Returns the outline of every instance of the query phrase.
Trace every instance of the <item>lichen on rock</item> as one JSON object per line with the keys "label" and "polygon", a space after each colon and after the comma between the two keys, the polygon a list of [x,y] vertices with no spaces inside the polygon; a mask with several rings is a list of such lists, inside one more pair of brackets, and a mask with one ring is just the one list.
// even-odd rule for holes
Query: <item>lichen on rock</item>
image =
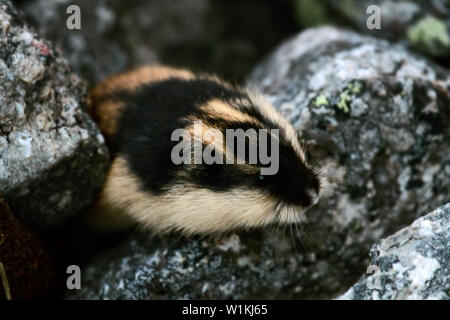
{"label": "lichen on rock", "polygon": [[432,16],[426,16],[408,29],[407,37],[409,41],[417,47],[424,51],[429,52],[433,55],[440,56],[450,54],[450,33],[445,22],[443,22]]}
{"label": "lichen on rock", "polygon": [[[450,54],[450,8],[447,0],[422,1],[418,0],[405,0],[401,1],[387,0],[346,0],[342,1],[328,0],[317,1],[303,0],[294,0],[297,16],[301,26],[316,26],[324,22],[337,21],[361,32],[369,35],[407,43],[413,48],[433,57],[448,58]],[[374,12],[367,9],[374,5],[378,6],[379,10],[378,20],[380,24],[378,29],[369,28],[366,23]]]}

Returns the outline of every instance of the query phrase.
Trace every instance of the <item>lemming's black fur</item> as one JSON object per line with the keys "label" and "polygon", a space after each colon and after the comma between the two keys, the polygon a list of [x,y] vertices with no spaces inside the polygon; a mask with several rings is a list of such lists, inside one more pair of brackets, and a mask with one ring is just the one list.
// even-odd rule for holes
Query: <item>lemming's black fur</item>
{"label": "lemming's black fur", "polygon": [[[219,99],[255,118],[264,125],[264,129],[278,129],[277,124],[270,121],[253,105],[248,106],[250,99],[244,91],[227,87],[214,80],[200,78],[187,80],[174,78],[142,86],[135,94],[116,93],[117,97],[125,101],[127,107],[121,117],[116,138],[116,151],[127,159],[131,169],[141,180],[145,189],[155,194],[164,193],[173,182],[178,170],[183,170],[185,165],[174,165],[171,159],[171,151],[178,142],[171,141],[171,135],[174,130],[189,125],[184,119],[188,116],[193,116],[216,127],[223,128],[222,133],[225,134],[225,129],[261,129],[245,120],[231,122],[212,118],[198,108],[213,99]],[[269,194],[278,196],[283,201],[306,206],[311,205],[311,199],[305,189],[319,190],[319,181],[315,174],[303,164],[280,130],[280,165],[278,173],[273,176],[266,176],[261,180],[258,174],[246,174],[235,165],[208,164],[194,165],[187,178],[189,183],[218,192],[226,191],[237,186],[251,189],[258,188]],[[247,106],[243,107],[238,104],[245,99]]]}

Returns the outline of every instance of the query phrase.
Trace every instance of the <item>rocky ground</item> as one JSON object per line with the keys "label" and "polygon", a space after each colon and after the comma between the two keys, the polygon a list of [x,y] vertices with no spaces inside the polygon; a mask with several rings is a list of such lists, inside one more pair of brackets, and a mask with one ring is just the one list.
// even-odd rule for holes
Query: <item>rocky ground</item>
{"label": "rocky ground", "polygon": [[[300,0],[277,6],[265,3],[259,7],[254,1],[242,8],[235,0],[225,7],[214,1],[137,1],[125,6],[125,1],[77,1],[85,15],[84,29],[70,32],[62,27],[66,1],[17,1],[24,16],[7,0],[0,0],[0,191],[19,220],[7,220],[14,228],[0,228],[0,263],[8,258],[2,249],[1,235],[30,228],[44,240],[44,246],[37,239],[34,248],[50,247],[57,272],[65,276],[65,265],[78,262],[83,270],[82,290],[63,292],[64,281],[47,266],[48,281],[39,283],[35,292],[49,291],[51,279],[60,282],[60,291],[49,294],[70,299],[235,298],[282,298],[403,299],[410,298],[449,299],[449,206],[440,207],[450,201],[450,75],[442,59],[448,56],[445,50],[448,11],[444,2],[436,1],[425,11],[419,1],[380,1],[383,12],[406,10],[410,15],[387,16],[384,32],[368,33],[356,17],[364,7],[349,0],[345,8],[333,1],[313,2]],[[304,225],[202,238],[152,237],[148,234],[133,233],[112,239],[87,235],[73,220],[92,200],[101,185],[108,167],[109,157],[101,135],[83,109],[87,82],[94,83],[105,76],[142,63],[155,61],[179,64],[225,75],[229,79],[246,79],[246,85],[257,88],[295,127],[310,147],[313,157],[322,160],[329,186],[318,205],[307,212],[308,221]],[[287,8],[296,13],[301,25],[312,26],[324,19],[330,23],[330,10],[342,26],[350,26],[359,33],[335,27],[310,28],[289,38],[291,23],[276,11]],[[431,39],[424,36],[422,19],[439,19]],[[236,21],[255,8],[251,23],[235,31]],[[267,23],[277,25],[268,33],[258,33]],[[414,45],[410,35],[434,46]],[[230,17],[239,12],[237,20],[219,19],[219,12]],[[276,48],[257,64],[269,47]],[[14,264],[9,263],[6,271],[11,274]],[[188,19],[184,13],[187,7],[192,14]],[[305,17],[304,10],[318,14]]]}
{"label": "rocky ground", "polygon": [[[275,245],[264,240],[262,236],[252,235],[250,242],[248,236],[231,235],[220,240],[183,240],[171,239],[152,241],[144,235],[132,237],[119,246],[99,257],[85,270],[83,290],[68,294],[67,299],[189,299],[298,298],[300,293],[305,290],[305,283],[311,283],[295,278],[297,273],[309,268],[319,267],[327,262],[318,262],[312,254],[299,254],[285,248],[282,252],[273,253],[274,248],[283,249],[280,244]],[[449,261],[450,257],[450,229],[449,225],[450,211],[450,203],[422,218],[372,247],[370,254],[369,266],[362,279],[338,299],[450,299],[448,288],[450,281]],[[308,276],[314,278],[318,274],[313,272]],[[321,279],[327,283],[334,284],[328,279]],[[309,298],[315,296],[303,296]]]}

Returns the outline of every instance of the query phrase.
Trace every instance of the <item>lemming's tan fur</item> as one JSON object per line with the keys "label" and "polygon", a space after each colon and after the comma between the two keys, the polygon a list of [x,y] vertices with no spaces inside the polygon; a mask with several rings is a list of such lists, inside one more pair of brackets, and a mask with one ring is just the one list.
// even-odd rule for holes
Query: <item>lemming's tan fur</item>
{"label": "lemming's tan fur", "polygon": [[[160,233],[179,230],[185,234],[207,234],[213,232],[224,232],[234,228],[248,228],[264,226],[274,222],[277,217],[275,211],[278,200],[255,189],[238,188],[225,192],[218,192],[184,183],[183,175],[189,174],[189,169],[180,172],[176,183],[168,186],[168,191],[160,195],[154,195],[144,189],[139,178],[131,171],[125,158],[119,155],[113,160],[112,165],[92,218],[94,223],[107,229],[122,228],[127,225],[136,223]],[[113,143],[117,128],[117,122],[126,106],[122,102],[109,99],[108,95],[118,90],[133,92],[141,85],[163,80],[171,77],[189,79],[195,77],[191,72],[160,66],[148,66],[122,75],[111,77],[96,87],[90,94],[89,110],[107,139]],[[305,161],[305,155],[297,139],[297,135],[291,125],[254,91],[249,91],[250,99],[259,105],[268,119],[278,124],[302,160]],[[208,102],[201,108],[208,117],[228,121],[244,120],[250,122],[258,123],[258,120],[217,99]],[[277,222],[288,223],[301,221],[302,216],[290,208],[283,208],[279,213]],[[227,151],[222,141],[217,141],[212,137],[201,136],[204,142],[210,142],[228,158],[234,158],[233,154]],[[244,164],[239,166],[239,170],[255,173],[258,169],[254,166]],[[218,128],[210,127],[205,119],[188,119],[192,121],[203,121],[203,131]],[[186,129],[194,136],[194,127],[189,125]],[[221,82],[216,78],[210,77],[211,80]]]}
{"label": "lemming's tan fur", "polygon": [[[213,232],[224,232],[236,227],[247,228],[264,226],[272,222],[274,218],[273,209],[276,203],[273,199],[257,192],[244,189],[236,189],[230,192],[222,193],[187,185],[174,185],[170,187],[170,191],[161,196],[154,196],[150,193],[143,191],[138,178],[129,169],[127,163],[123,158],[117,157],[113,164],[102,194],[99,206],[113,209],[117,212],[126,212],[133,220],[160,233],[176,230],[181,231],[186,234],[205,234]],[[294,222],[299,220],[298,216],[283,214],[283,222]],[[126,219],[120,218],[119,214],[117,224],[126,223]]]}
{"label": "lemming's tan fur", "polygon": [[105,137],[109,144],[114,141],[114,137],[117,130],[117,120],[122,113],[125,106],[122,102],[114,100],[107,100],[99,104],[95,110],[95,114],[93,117],[98,124],[99,129]]}
{"label": "lemming's tan fur", "polygon": [[304,163],[306,163],[305,153],[298,140],[297,135],[294,129],[290,123],[284,118],[265,100],[257,93],[255,89],[250,89],[252,90],[247,90],[248,94],[253,102],[257,104],[266,116],[275,123],[279,125],[281,130],[283,130],[287,138],[290,140],[291,144],[297,153]]}
{"label": "lemming's tan fur", "polygon": [[94,96],[101,96],[119,90],[132,91],[137,89],[143,84],[150,83],[167,79],[173,77],[185,79],[189,79],[194,77],[194,74],[189,71],[181,69],[176,69],[164,66],[156,65],[151,65],[149,66],[145,66],[129,72],[112,76],[107,79],[93,89],[92,94]]}
{"label": "lemming's tan fur", "polygon": [[256,119],[230,106],[224,102],[218,99],[213,99],[200,108],[202,110],[212,118],[220,118],[226,121],[247,121],[251,123],[259,123]]}

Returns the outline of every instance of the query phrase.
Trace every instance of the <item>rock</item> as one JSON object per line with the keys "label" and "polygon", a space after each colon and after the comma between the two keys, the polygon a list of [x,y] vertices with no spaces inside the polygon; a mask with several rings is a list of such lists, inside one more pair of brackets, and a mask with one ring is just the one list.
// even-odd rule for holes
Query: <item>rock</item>
{"label": "rock", "polygon": [[[203,299],[263,297],[272,298],[280,296],[290,276],[294,276],[299,261],[304,258],[300,256],[293,256],[289,246],[281,240],[285,246],[283,251],[283,245],[278,246],[282,251],[275,252],[273,245],[265,246],[263,234],[245,235],[241,236],[234,234],[220,238],[195,239],[163,238],[150,239],[147,233],[132,236],[121,245],[97,257],[82,269],[82,290],[68,292],[67,299]],[[278,254],[280,259],[274,259]],[[290,296],[292,292],[284,294]]]}
{"label": "rock", "polygon": [[13,210],[22,221],[35,228],[43,229],[57,226],[91,202],[93,196],[101,186],[108,166],[109,156],[101,135],[95,125],[84,111],[84,98],[87,86],[77,77],[71,73],[66,61],[44,40],[37,36],[31,28],[23,22],[10,1],[0,0],[0,7],[0,191],[9,202]]}
{"label": "rock", "polygon": [[381,299],[385,300],[400,299],[412,299],[416,300],[435,299],[450,300],[450,204],[448,204],[417,220],[411,225],[374,245],[370,251],[370,264],[363,278],[338,299],[352,299],[364,300]]}
{"label": "rock", "polygon": [[[203,0],[179,0],[175,1],[159,0],[105,0],[95,1],[89,0],[63,1],[37,0],[22,2],[20,6],[27,18],[45,38],[56,44],[67,58],[74,71],[93,84],[111,74],[118,73],[140,65],[158,62],[201,71],[216,72],[232,80],[240,80],[246,75],[261,56],[276,45],[279,40],[297,30],[295,23],[290,17],[290,8],[285,2],[247,0],[244,5],[238,0],[231,0],[226,2]],[[69,30],[65,28],[67,16],[66,12],[67,6],[77,4],[81,11],[81,30]],[[269,23],[272,28],[265,28]]]}
{"label": "rock", "polygon": [[325,195],[318,205],[307,212],[308,224],[272,230],[250,233],[237,233],[224,236],[199,239],[157,238],[150,240],[148,234],[132,235],[122,244],[94,258],[83,267],[82,291],[68,293],[67,297],[80,299],[225,298],[269,299],[274,298],[333,298],[347,290],[359,277],[367,260],[367,253],[374,242],[398,230],[439,205],[450,201],[450,105],[448,72],[423,58],[410,54],[402,47],[334,28],[320,28],[307,31],[287,41],[251,73],[249,84],[260,88],[269,100],[288,118],[306,139],[314,157],[329,162],[324,171],[332,192]]}
{"label": "rock", "polygon": [[[449,57],[450,53],[450,6],[447,0],[435,0],[426,2],[419,0],[380,0],[376,1],[370,0],[353,0],[341,1],[327,0],[323,1],[295,0],[294,2],[298,19],[303,26],[313,26],[335,20],[345,21],[360,32],[392,40],[403,40],[418,50],[435,57]],[[380,9],[380,18],[381,24],[380,29],[369,29],[366,22],[373,11],[367,12],[367,8],[372,5],[378,5]]]}
{"label": "rock", "polygon": [[[161,12],[155,11],[150,5],[145,5],[143,1],[134,1],[134,10],[130,12],[124,1],[117,0],[103,1],[71,1],[67,0],[59,1],[47,1],[28,1],[21,5],[23,12],[32,25],[34,25],[40,34],[54,43],[57,47],[61,48],[62,52],[75,72],[94,84],[103,79],[108,75],[115,74],[141,63],[153,63],[158,61],[157,55],[152,47],[157,45],[145,31],[149,29],[160,30],[158,20],[162,18]],[[81,29],[69,30],[66,26],[66,21],[70,15],[66,13],[67,8],[74,4],[79,6],[81,15]],[[171,17],[163,16],[168,19],[172,21]]]}
{"label": "rock", "polygon": [[[364,263],[364,255],[374,241],[394,232],[435,208],[450,201],[450,123],[449,72],[422,57],[411,54],[401,46],[339,29],[327,27],[308,30],[283,44],[252,73],[248,84],[260,88],[268,99],[292,122],[311,149],[313,157],[328,162],[334,169],[325,175],[343,176],[343,182],[332,183],[332,194],[307,213],[308,217],[320,246],[318,250],[319,260],[325,267],[316,269],[317,279],[323,283],[331,282],[338,291],[343,288],[338,283],[346,283],[358,268],[355,263]],[[319,283],[320,292],[332,292]]]}
{"label": "rock", "polygon": [[[0,197],[0,262],[4,269],[0,271],[0,301],[9,298],[16,300],[33,299],[43,299],[48,294],[55,276],[51,259],[49,253],[42,245],[38,239],[13,216],[7,204]],[[6,291],[11,297],[7,297]],[[8,286],[3,284],[8,282]]]}

